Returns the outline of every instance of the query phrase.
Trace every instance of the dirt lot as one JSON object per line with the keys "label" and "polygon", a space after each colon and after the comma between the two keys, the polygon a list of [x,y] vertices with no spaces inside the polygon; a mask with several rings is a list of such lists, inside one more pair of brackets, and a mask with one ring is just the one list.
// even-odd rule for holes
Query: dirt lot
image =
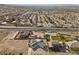
{"label": "dirt lot", "polygon": [[27,54],[28,50],[28,44],[27,40],[7,40],[3,43],[0,43],[0,54],[17,54],[15,55],[23,54]]}
{"label": "dirt lot", "polygon": [[0,41],[4,39],[2,38],[4,38],[10,33],[8,32],[4,31],[6,32],[0,31]]}
{"label": "dirt lot", "polygon": [[[14,33],[16,32],[8,32],[4,31],[6,32],[0,32],[0,54],[3,55],[18,55],[27,54],[28,52],[28,40],[18,40],[12,39],[13,40],[9,39],[13,37],[12,36],[16,35]],[[11,34],[12,34],[12,35],[11,36]],[[7,40],[4,40],[5,39]]]}

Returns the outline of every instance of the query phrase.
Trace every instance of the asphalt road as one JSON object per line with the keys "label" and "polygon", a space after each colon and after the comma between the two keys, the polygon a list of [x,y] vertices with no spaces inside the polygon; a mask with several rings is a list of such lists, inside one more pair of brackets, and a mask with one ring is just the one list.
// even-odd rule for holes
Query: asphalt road
{"label": "asphalt road", "polygon": [[0,26],[0,31],[48,31],[61,32],[69,32],[67,31],[72,32],[77,31],[78,33],[79,29],[79,28],[57,28],[45,27],[22,27],[10,26]]}

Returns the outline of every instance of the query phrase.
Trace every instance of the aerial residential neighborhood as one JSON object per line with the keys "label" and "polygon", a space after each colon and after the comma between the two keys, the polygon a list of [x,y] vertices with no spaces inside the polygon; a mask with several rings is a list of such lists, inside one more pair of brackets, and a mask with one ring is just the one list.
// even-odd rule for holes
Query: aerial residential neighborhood
{"label": "aerial residential neighborhood", "polygon": [[30,6],[16,5],[12,5],[0,4],[0,55],[79,55],[79,6],[73,5],[75,6],[70,5],[60,6],[54,6],[52,5],[53,6],[48,5],[50,6],[39,6],[41,5],[35,6]]}
{"label": "aerial residential neighborhood", "polygon": [[79,38],[78,35],[79,37],[79,32],[66,32],[62,33],[64,32],[56,33],[50,33],[48,32],[46,33],[42,31],[38,32],[40,31],[36,31],[28,32],[30,31],[25,32],[27,31],[22,32],[16,31],[7,31],[3,32],[5,31],[0,31],[0,54],[19,55],[17,54],[21,55],[25,54],[26,55],[49,55],[47,54],[51,55],[55,55],[56,53],[56,55],[61,54],[61,55],[66,54],[64,55],[69,54],[67,55],[79,54],[78,50],[79,46]]}
{"label": "aerial residential neighborhood", "polygon": [[30,27],[44,27],[59,28],[63,28],[61,27],[65,28],[63,27],[68,28],[79,27],[79,10],[78,12],[79,8],[76,9],[72,8],[74,9],[70,8],[66,8],[66,9],[62,7],[62,9],[60,8],[55,8],[51,6],[51,9],[50,6],[46,8],[40,7],[39,8],[35,7],[36,8],[31,7],[15,6],[5,5],[1,5],[0,8],[0,25],[5,26],[23,26],[27,27],[25,26]]}

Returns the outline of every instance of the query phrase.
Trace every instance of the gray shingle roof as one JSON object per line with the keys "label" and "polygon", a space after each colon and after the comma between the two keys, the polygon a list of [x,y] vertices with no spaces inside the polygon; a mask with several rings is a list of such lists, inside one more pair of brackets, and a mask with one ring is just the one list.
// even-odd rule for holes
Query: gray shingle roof
{"label": "gray shingle roof", "polygon": [[46,47],[44,42],[42,41],[33,40],[31,46],[31,48],[35,51],[40,48],[46,51],[48,51],[48,48]]}

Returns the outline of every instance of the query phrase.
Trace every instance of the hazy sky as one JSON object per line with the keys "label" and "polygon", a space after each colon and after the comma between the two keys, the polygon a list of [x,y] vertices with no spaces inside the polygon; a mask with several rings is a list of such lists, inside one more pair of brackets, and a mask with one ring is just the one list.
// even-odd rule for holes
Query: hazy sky
{"label": "hazy sky", "polygon": [[0,4],[79,4],[79,0],[0,0]]}

